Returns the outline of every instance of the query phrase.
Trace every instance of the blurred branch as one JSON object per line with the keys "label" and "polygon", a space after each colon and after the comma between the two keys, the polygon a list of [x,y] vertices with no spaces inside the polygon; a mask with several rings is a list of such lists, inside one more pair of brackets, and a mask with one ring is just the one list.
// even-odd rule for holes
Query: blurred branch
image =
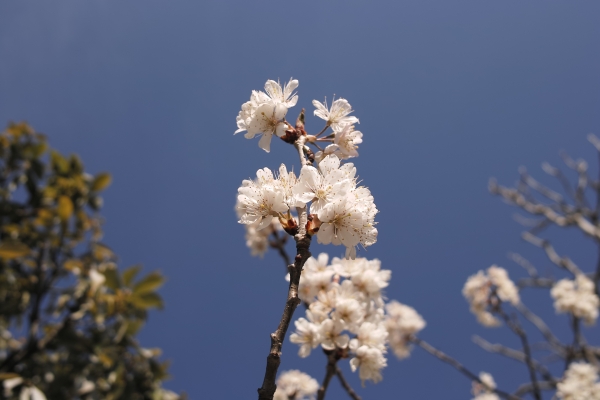
{"label": "blurred branch", "polygon": [[338,358],[335,350],[330,352],[326,352],[327,356],[326,374],[320,387],[317,393],[317,400],[324,400],[327,388],[332,377],[336,374],[336,370]]}
{"label": "blurred branch", "polygon": [[465,367],[455,359],[442,352],[423,340],[413,335],[408,337],[408,341],[417,345],[440,360],[450,365],[471,380],[477,382],[490,391],[495,393],[503,398],[513,400],[520,400],[520,397],[511,394],[498,389],[493,389],[484,384],[478,376]]}
{"label": "blurred branch", "polygon": [[541,318],[527,308],[523,303],[520,303],[515,306],[519,312],[541,332],[544,337],[553,348],[555,352],[559,354],[564,355],[564,346],[556,336],[552,332],[550,329]]}
{"label": "blurred branch", "polygon": [[576,264],[567,257],[562,257],[558,255],[554,248],[549,241],[540,238],[528,232],[524,232],[522,235],[523,239],[536,246],[544,249],[548,258],[555,264],[560,267],[566,269],[574,275],[581,274],[581,270],[577,266]]}
{"label": "blurred branch", "polygon": [[353,400],[362,400],[360,396],[356,393],[348,383],[345,378],[339,366],[337,364],[336,366],[336,374],[340,383],[342,386]]}
{"label": "blurred branch", "polygon": [[[522,352],[505,346],[500,344],[493,344],[480,337],[481,336],[474,335],[472,339],[474,343],[481,347],[483,349],[489,352],[502,355],[509,358],[525,363],[526,363],[526,355]],[[555,382],[556,380],[547,368],[539,362],[532,359],[532,363],[535,369],[539,371],[546,381]]]}
{"label": "blurred branch", "polygon": [[524,356],[524,361],[530,373],[530,379],[533,386],[533,395],[536,400],[542,400],[541,393],[537,383],[536,369],[532,357],[526,332],[522,328],[517,319],[509,317],[503,310],[501,307],[501,301],[498,297],[498,305],[494,308],[494,312],[498,313],[503,319],[507,325],[520,339],[522,344]]}

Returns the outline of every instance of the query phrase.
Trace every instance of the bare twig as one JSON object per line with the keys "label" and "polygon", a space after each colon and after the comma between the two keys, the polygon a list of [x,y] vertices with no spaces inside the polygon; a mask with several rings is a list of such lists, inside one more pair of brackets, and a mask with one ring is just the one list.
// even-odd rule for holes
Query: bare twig
{"label": "bare twig", "polygon": [[540,388],[537,384],[536,368],[532,359],[531,352],[527,336],[525,332],[519,324],[518,320],[510,318],[502,309],[500,306],[500,299],[498,299],[498,306],[493,310],[501,316],[507,325],[520,339],[523,347],[524,359],[525,364],[526,364],[530,374],[530,379],[533,386],[533,392],[535,400],[542,400]]}
{"label": "bare twig", "polygon": [[564,355],[564,346],[556,336],[552,332],[550,329],[541,318],[531,311],[522,303],[519,303],[515,306],[519,312],[541,332],[544,337],[553,347],[555,352]]}
{"label": "bare twig", "polygon": [[345,378],[339,366],[337,364],[336,366],[336,374],[340,383],[342,386],[353,400],[362,400],[361,398],[353,389],[348,383]]}
{"label": "bare twig", "polygon": [[503,398],[513,400],[520,400],[520,397],[511,394],[497,389],[493,389],[484,384],[478,376],[463,366],[460,362],[437,349],[428,343],[413,335],[408,338],[410,342],[411,342],[417,345],[440,360],[452,366],[471,380],[477,382],[498,395]]}
{"label": "bare twig", "polygon": [[[529,393],[534,391],[535,390],[535,386],[531,383],[526,383],[522,385],[514,392],[514,395],[521,396]],[[541,390],[554,390],[556,387],[556,382],[542,381],[537,383],[538,388]]]}
{"label": "bare twig", "polygon": [[538,275],[537,269],[533,265],[533,264],[519,254],[517,253],[509,253],[508,258],[524,268],[528,273],[531,277],[537,277]]}
{"label": "bare twig", "polygon": [[[515,360],[525,363],[526,357],[524,353],[520,351],[510,348],[500,344],[493,344],[487,341],[479,336],[475,335],[472,339],[474,343],[481,347],[483,349],[489,352],[502,355]],[[553,382],[556,380],[551,373],[546,367],[536,360],[531,360],[534,366],[547,381]]]}
{"label": "bare twig", "polygon": [[544,249],[546,253],[548,258],[555,264],[560,267],[565,269],[572,273],[573,275],[577,275],[581,273],[581,271],[575,263],[567,257],[562,257],[558,255],[554,248],[549,241],[540,238],[528,232],[524,232],[522,235],[523,239],[536,246],[540,247]]}

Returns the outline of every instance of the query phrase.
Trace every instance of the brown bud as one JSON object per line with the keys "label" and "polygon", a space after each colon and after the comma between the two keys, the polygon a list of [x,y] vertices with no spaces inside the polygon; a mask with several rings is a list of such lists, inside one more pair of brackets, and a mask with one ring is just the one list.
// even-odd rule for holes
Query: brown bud
{"label": "brown bud", "polygon": [[309,214],[307,218],[308,220],[306,226],[306,231],[308,235],[312,236],[318,232],[321,224],[321,221],[318,219],[317,214]]}
{"label": "brown bud", "polygon": [[296,223],[295,219],[291,218],[287,219],[288,218],[279,217],[279,221],[281,224],[285,232],[293,236],[297,234],[299,230],[298,224]]}

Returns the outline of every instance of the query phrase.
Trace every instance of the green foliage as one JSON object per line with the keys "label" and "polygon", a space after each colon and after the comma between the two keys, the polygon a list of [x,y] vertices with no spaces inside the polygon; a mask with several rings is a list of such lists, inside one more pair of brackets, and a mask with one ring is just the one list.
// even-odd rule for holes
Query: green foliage
{"label": "green foliage", "polygon": [[146,320],[148,310],[163,307],[163,300],[156,291],[164,282],[164,277],[157,271],[139,277],[141,266],[133,266],[121,272],[116,265],[117,257],[111,249],[100,241],[102,236],[101,221],[98,211],[102,203],[99,193],[110,185],[111,177],[107,172],[93,176],[85,172],[83,162],[75,155],[66,157],[54,150],[50,150],[45,136],[36,132],[25,123],[12,124],[0,136],[0,378],[6,390],[0,390],[0,398],[18,399],[23,390],[38,388],[49,399],[128,399],[174,400],[182,397],[161,388],[161,382],[168,377],[166,363],[159,361],[160,349],[142,349],[135,336]]}

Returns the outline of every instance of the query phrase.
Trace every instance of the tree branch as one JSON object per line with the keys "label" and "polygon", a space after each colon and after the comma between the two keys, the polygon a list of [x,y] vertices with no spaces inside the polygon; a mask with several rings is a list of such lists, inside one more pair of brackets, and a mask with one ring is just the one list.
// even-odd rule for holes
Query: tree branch
{"label": "tree branch", "polygon": [[259,400],[272,400],[276,389],[275,381],[280,363],[281,352],[283,341],[295,310],[301,301],[298,296],[298,290],[301,273],[306,260],[311,256],[309,249],[311,240],[311,236],[306,234],[307,211],[306,207],[298,208],[299,226],[299,233],[295,236],[297,253],[293,264],[288,265],[288,270],[290,274],[290,280],[287,299],[285,304],[284,311],[277,329],[270,335],[271,339],[271,346],[269,354],[267,358],[267,364],[263,381],[262,387],[258,389],[259,396]]}
{"label": "tree branch", "polygon": [[360,396],[356,393],[348,383],[345,378],[339,366],[337,364],[336,366],[336,374],[340,383],[342,386],[353,400],[362,400]]}
{"label": "tree branch", "polygon": [[523,352],[525,357],[524,361],[529,371],[531,382],[533,386],[533,392],[535,400],[542,400],[541,392],[537,383],[536,369],[533,362],[527,336],[525,332],[516,319],[514,320],[505,313],[500,306],[501,302],[498,298],[498,306],[493,310],[502,317],[509,328],[520,338],[523,348]]}
{"label": "tree branch", "polygon": [[320,388],[317,393],[317,400],[324,400],[325,396],[329,383],[334,375],[336,374],[336,366],[338,359],[336,351],[326,352],[328,361],[326,368],[326,373]]}
{"label": "tree branch", "polygon": [[513,400],[520,400],[520,398],[509,393],[497,389],[493,389],[484,384],[478,376],[469,370],[456,360],[422,340],[411,334],[408,339],[408,340],[422,348],[440,360],[452,366],[471,380],[477,382],[492,392],[493,392],[503,398]]}

